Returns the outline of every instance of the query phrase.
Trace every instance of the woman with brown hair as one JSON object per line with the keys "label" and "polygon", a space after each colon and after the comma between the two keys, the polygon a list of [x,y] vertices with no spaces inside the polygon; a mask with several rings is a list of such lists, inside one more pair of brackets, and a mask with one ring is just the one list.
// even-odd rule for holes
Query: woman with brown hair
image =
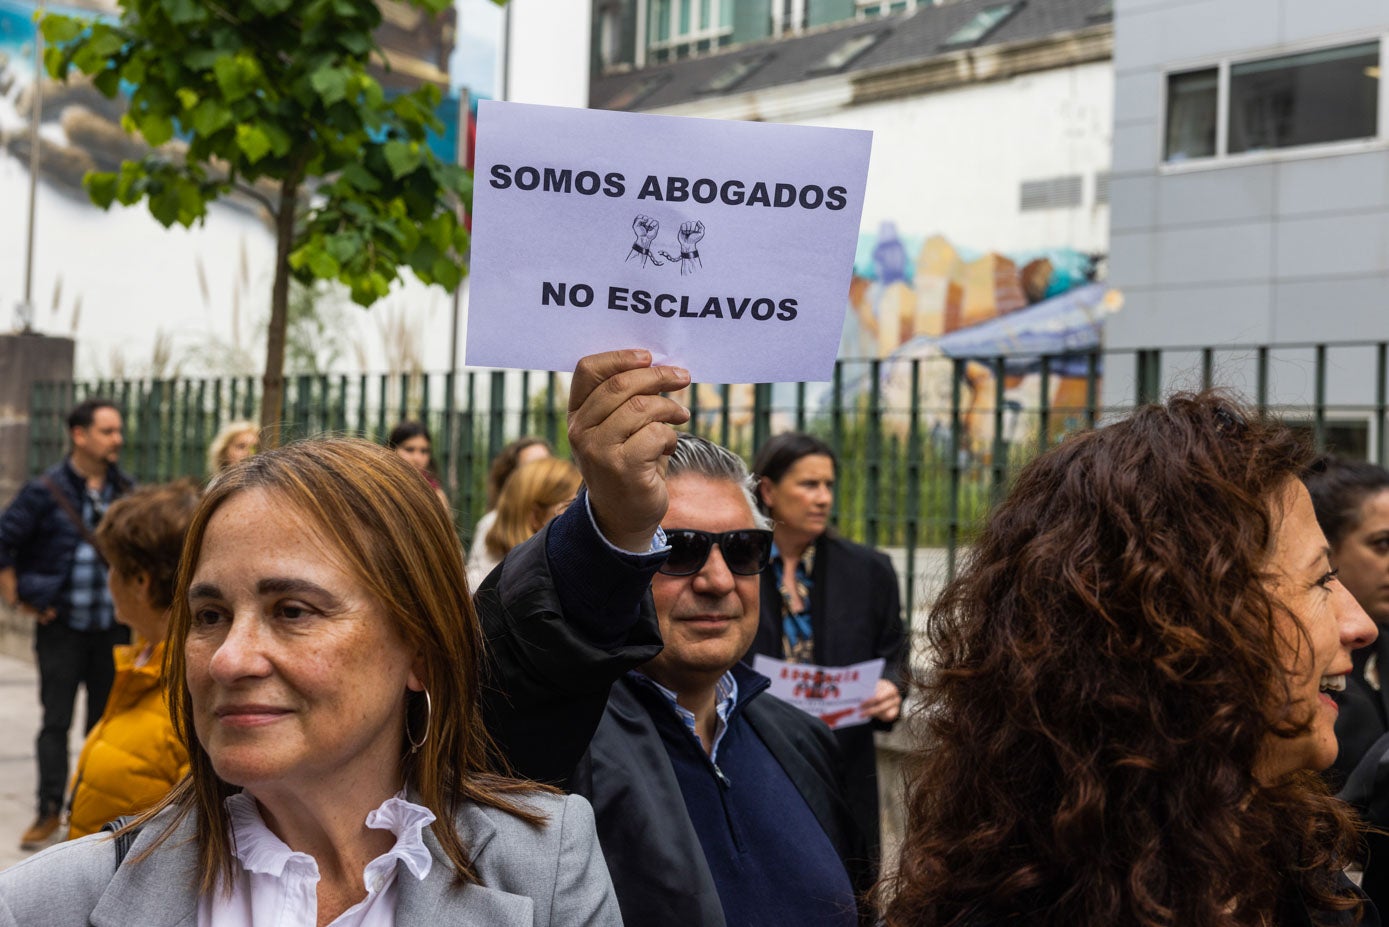
{"label": "woman with brown hair", "polygon": [[879,888],[890,927],[989,925],[1256,925],[1379,924],[1378,915],[1341,874],[1358,838],[1355,822],[1317,776],[1336,756],[1334,691],[1351,668],[1351,650],[1373,640],[1376,628],[1337,579],[1300,474],[1311,456],[1304,442],[1283,426],[1257,419],[1220,395],[1206,393],[1141,408],[1121,422],[1069,439],[1022,470],[1014,489],[992,514],[963,571],[934,605],[926,630],[936,658],[920,683],[922,738],[910,784],[907,828],[898,875]]}
{"label": "woman with brown hair", "polygon": [[188,925],[376,925],[436,923],[543,925],[616,924],[620,918],[586,801],[494,774],[481,710],[483,639],[464,579],[461,551],[448,518],[411,465],[384,448],[353,439],[302,442],[252,458],[213,482],[190,525],[170,620],[168,683],[174,725],[190,757],[190,773],[161,804],[117,833],[134,836],[127,857],[99,838],[66,843],[0,875],[0,924],[149,923]]}

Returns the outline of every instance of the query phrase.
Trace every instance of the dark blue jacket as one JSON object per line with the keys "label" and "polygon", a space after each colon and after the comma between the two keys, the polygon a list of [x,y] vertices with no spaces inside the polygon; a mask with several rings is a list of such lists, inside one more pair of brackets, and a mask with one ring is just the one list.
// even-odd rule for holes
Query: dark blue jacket
{"label": "dark blue jacket", "polygon": [[[65,591],[77,547],[82,538],[80,531],[41,479],[27,481],[0,518],[0,569],[13,567],[17,574],[19,600],[37,609],[63,608]],[[62,490],[77,512],[81,512],[85,494],[85,480],[65,459],[51,467],[43,474]],[[117,497],[128,493],[134,486],[134,479],[112,464],[106,476]]]}

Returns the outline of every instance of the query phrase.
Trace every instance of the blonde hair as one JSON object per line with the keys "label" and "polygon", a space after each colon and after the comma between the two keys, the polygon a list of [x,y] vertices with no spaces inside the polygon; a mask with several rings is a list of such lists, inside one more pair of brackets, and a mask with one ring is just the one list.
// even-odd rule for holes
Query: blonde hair
{"label": "blonde hair", "polygon": [[531,537],[544,523],[537,516],[556,505],[572,499],[583,482],[577,467],[569,461],[552,457],[528,463],[514,471],[502,488],[496,505],[496,519],[485,540],[489,552],[500,560],[514,547]]}
{"label": "blonde hair", "polygon": [[[451,522],[413,466],[388,449],[354,438],[305,440],[255,456],[212,483],[193,517],[182,554],[171,615],[165,670],[168,703],[177,734],[190,755],[190,773],[162,802],[127,827],[139,828],[165,807],[176,808],[170,825],[146,853],[158,847],[189,813],[195,816],[202,893],[228,886],[233,875],[229,816],[223,801],[239,789],[221,779],[195,733],[185,648],[193,618],[186,593],[201,555],[209,522],[219,508],[238,493],[265,492],[303,517],[362,582],[424,662],[423,680],[433,706],[430,712],[423,694],[402,692],[407,720],[400,733],[402,780],[437,817],[431,828],[461,881],[477,882],[476,871],[455,825],[455,814],[466,801],[498,809],[536,825],[544,819],[513,798],[546,788],[491,773],[498,754],[482,723],[481,682],[484,670],[483,634],[467,588],[462,551]],[[406,748],[407,730],[429,732],[418,753]]]}
{"label": "blonde hair", "polygon": [[223,426],[209,444],[207,451],[207,474],[213,477],[229,466],[227,458],[228,449],[234,439],[245,433],[251,433],[259,437],[260,426],[251,420],[237,420]]}

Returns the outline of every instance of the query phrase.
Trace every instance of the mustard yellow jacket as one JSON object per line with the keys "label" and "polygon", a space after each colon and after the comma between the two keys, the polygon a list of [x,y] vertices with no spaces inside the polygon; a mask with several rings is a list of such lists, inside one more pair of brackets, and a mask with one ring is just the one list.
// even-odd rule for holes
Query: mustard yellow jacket
{"label": "mustard yellow jacket", "polygon": [[159,800],[188,772],[188,755],[175,735],[165,699],[161,672],[164,644],[156,645],[144,665],[136,666],[136,658],[145,645],[141,642],[114,648],[115,678],[103,715],[86,739],[73,781],[69,838],[74,838],[97,832],[108,820],[147,809]]}

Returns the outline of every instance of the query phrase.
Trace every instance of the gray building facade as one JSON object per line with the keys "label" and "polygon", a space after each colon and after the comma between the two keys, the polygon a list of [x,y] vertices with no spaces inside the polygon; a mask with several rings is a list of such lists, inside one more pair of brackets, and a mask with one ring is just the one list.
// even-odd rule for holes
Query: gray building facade
{"label": "gray building facade", "polygon": [[[1115,103],[1110,278],[1125,294],[1125,309],[1107,323],[1106,343],[1112,349],[1217,345],[1214,380],[1254,393],[1261,388],[1273,403],[1307,403],[1321,389],[1339,422],[1371,439],[1375,417],[1360,407],[1374,404],[1378,384],[1375,347],[1333,347],[1324,352],[1324,378],[1315,370],[1315,349],[1287,348],[1267,354],[1262,375],[1255,368],[1250,346],[1389,341],[1389,101],[1380,89],[1389,29],[1389,4],[1381,0],[1114,0]],[[1192,355],[1164,354],[1161,376],[1163,388],[1199,385]],[[1136,373],[1117,357],[1106,372],[1105,399],[1127,395]]]}

